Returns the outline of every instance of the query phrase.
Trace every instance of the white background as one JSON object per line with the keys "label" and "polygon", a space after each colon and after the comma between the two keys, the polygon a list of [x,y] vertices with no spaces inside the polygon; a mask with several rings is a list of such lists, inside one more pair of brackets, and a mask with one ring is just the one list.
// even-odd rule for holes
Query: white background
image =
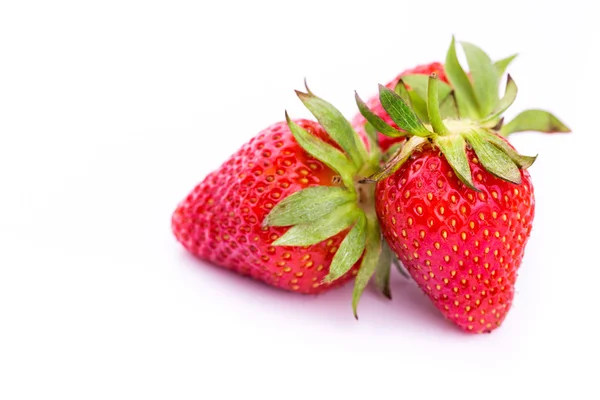
{"label": "white background", "polygon": [[[599,257],[597,149],[599,144],[598,27],[589,1],[373,1],[363,2],[291,1],[5,1],[0,4],[0,399],[211,399],[252,397],[285,399],[306,398],[495,398],[556,395],[583,398],[597,397]],[[512,139],[521,153],[541,155],[531,170],[537,197],[536,219],[519,278],[514,306],[502,327],[490,335],[467,336],[445,322],[417,288],[395,276],[391,303],[370,290],[362,298],[358,323],[351,315],[349,286],[315,298],[275,290],[190,258],[169,231],[171,211],[193,186],[262,128],[282,119],[286,108],[293,117],[309,116],[293,93],[307,76],[313,91],[335,104],[349,119],[355,112],[353,89],[366,97],[406,67],[443,59],[452,34],[483,47],[495,60],[519,52],[511,71],[521,92],[509,115],[533,106],[552,110],[575,131],[569,135],[523,134]]]}

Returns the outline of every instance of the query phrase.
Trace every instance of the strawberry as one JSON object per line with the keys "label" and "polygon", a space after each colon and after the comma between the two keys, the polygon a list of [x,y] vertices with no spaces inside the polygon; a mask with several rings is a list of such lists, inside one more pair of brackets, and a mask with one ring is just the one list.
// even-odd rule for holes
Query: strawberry
{"label": "strawberry", "polygon": [[244,145],[223,164],[199,183],[177,207],[172,216],[172,230],[177,240],[191,253],[202,259],[278,288],[305,294],[317,294],[341,285],[356,277],[353,304],[355,314],[359,297],[375,269],[382,288],[389,274],[389,265],[376,268],[382,249],[380,232],[374,206],[374,188],[356,183],[359,177],[375,172],[380,162],[377,146],[366,143],[369,139],[359,137],[352,129],[350,124],[332,105],[317,97],[307,87],[307,93],[297,92],[300,99],[319,121],[291,120],[286,113],[286,121],[273,124]]}
{"label": "strawberry", "polygon": [[[384,85],[388,88],[393,90],[400,83],[402,78],[411,75],[419,75],[428,76],[435,71],[443,82],[448,83],[445,74],[443,65],[437,61],[429,64],[420,65],[414,68],[403,71],[391,81]],[[388,124],[398,129],[398,127],[389,116],[382,107],[378,96],[374,96],[367,100],[366,104],[373,112],[384,120]],[[379,133],[378,138],[380,147],[382,151],[386,151],[395,144],[404,141],[404,138],[393,138]],[[357,113],[352,120],[352,125],[356,132],[360,134],[366,134],[366,126],[367,120],[363,117],[361,113]]]}
{"label": "strawberry", "polygon": [[[429,123],[424,124],[415,110],[408,105],[411,99],[380,85],[380,100],[383,107],[400,129],[391,126],[373,112],[357,97],[358,108],[372,126],[382,133],[397,137],[406,136],[408,140],[382,170],[364,181],[376,182],[376,209],[386,241],[415,281],[447,319],[468,332],[490,332],[502,324],[512,305],[517,275],[531,231],[535,212],[534,189],[527,169],[536,158],[520,155],[497,130],[501,126],[502,115],[515,99],[518,88],[509,74],[504,98],[498,99],[499,77],[493,64],[482,50],[470,43],[462,43],[472,72],[472,81],[457,61],[453,39],[446,62],[446,72],[455,89],[449,104],[440,107],[440,82],[435,72],[428,79],[423,100],[426,105]],[[519,130],[568,130],[557,118],[544,111],[529,111],[518,116],[499,131],[503,133]]]}

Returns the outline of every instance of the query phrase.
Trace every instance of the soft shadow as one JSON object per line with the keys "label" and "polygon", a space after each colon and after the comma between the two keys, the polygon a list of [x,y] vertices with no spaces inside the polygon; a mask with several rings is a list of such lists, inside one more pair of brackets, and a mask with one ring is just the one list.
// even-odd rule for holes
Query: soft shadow
{"label": "soft shadow", "polygon": [[[211,286],[223,288],[216,293],[228,298],[238,295],[244,301],[260,303],[262,307],[276,311],[284,309],[295,315],[339,327],[357,328],[359,322],[372,326],[385,325],[386,330],[407,330],[426,335],[438,333],[464,335],[460,330],[446,320],[414,282],[394,273],[391,283],[392,301],[386,298],[374,289],[372,282],[363,294],[358,309],[359,321],[354,318],[351,305],[353,288],[353,282],[318,295],[304,295],[272,287],[262,282],[246,277],[203,260],[185,251],[178,251],[181,264],[186,268],[194,268],[201,276],[202,281],[211,282]],[[219,299],[214,299],[213,307],[219,305]]]}

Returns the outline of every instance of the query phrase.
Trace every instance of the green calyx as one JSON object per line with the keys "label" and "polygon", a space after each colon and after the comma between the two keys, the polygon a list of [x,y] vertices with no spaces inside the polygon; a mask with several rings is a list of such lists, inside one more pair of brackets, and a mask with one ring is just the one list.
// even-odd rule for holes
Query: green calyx
{"label": "green calyx", "polygon": [[372,275],[376,275],[377,287],[385,294],[389,294],[389,279],[385,279],[384,267],[379,265],[386,260],[387,254],[382,244],[381,235],[374,207],[374,187],[360,183],[360,179],[377,171],[382,158],[376,138],[378,128],[369,126],[367,130],[369,142],[368,148],[343,116],[334,106],[315,95],[306,86],[306,92],[295,91],[299,98],[339,148],[327,143],[298,125],[285,113],[289,129],[300,146],[308,153],[328,166],[339,175],[339,179],[327,186],[309,187],[282,199],[263,220],[263,226],[290,227],[287,231],[272,244],[276,246],[309,246],[317,244],[347,230],[346,234],[332,260],[328,274],[321,283],[332,282],[348,273],[362,257],[355,281],[352,305],[355,316],[359,300]]}
{"label": "green calyx", "polygon": [[519,170],[527,168],[535,161],[535,157],[521,155],[499,136],[507,136],[512,133],[532,130],[544,132],[569,132],[568,128],[552,114],[541,110],[526,110],[505,125],[503,114],[515,101],[518,90],[514,79],[508,74],[503,97],[499,97],[499,85],[508,66],[516,56],[511,56],[494,63],[479,47],[469,43],[462,43],[470,71],[468,75],[459,63],[453,38],[446,58],[445,69],[450,85],[440,81],[436,73],[428,77],[424,75],[405,75],[393,91],[380,85],[379,94],[381,105],[400,129],[394,129],[368,109],[357,93],[356,99],[359,110],[371,126],[383,134],[394,137],[407,136],[408,140],[390,159],[380,171],[363,180],[365,182],[377,182],[394,173],[416,151],[427,143],[436,147],[442,152],[457,176],[468,187],[478,191],[472,180],[466,146],[472,148],[485,170],[502,179],[517,184],[521,183],[521,174]]}

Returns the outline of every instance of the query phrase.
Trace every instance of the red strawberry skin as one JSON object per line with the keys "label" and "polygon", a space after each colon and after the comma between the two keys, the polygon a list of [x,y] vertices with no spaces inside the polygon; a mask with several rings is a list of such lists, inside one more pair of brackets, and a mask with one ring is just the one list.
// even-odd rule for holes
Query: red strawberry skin
{"label": "red strawberry skin", "polygon": [[421,153],[417,152],[393,175],[377,184],[376,193],[376,207],[385,238],[417,283],[443,314],[461,328],[474,333],[489,332],[501,325],[512,304],[517,273],[532,226],[535,205],[533,189],[527,170],[521,170],[522,183],[517,185],[503,181],[481,168],[472,150],[468,152],[473,179],[480,193],[471,190],[459,181],[446,160],[437,150],[427,146]]}
{"label": "red strawberry skin", "polygon": [[[178,206],[172,215],[172,231],[179,242],[191,253],[202,259],[282,289],[308,294],[316,294],[343,284],[356,275],[361,259],[342,277],[330,283],[320,283],[328,273],[333,256],[348,231],[342,232],[321,243],[306,247],[271,246],[273,242],[287,231],[288,227],[262,227],[263,220],[276,204],[291,194],[312,186],[331,186],[336,173],[320,161],[309,155],[298,145],[284,121],[266,128],[234,154],[218,169],[207,176]],[[295,120],[297,124],[311,133],[332,144],[327,134],[318,123],[306,120]]]}
{"label": "red strawberry skin", "polygon": [[[438,62],[434,62],[429,64],[420,65],[416,67],[402,72],[393,80],[386,84],[386,87],[393,90],[403,76],[410,75],[429,75],[435,71],[442,82],[449,83],[444,69],[444,65]],[[367,106],[378,116],[382,118],[386,123],[398,129],[398,127],[389,116],[383,108],[379,100],[379,96],[375,95],[366,101]],[[378,137],[382,152],[388,150],[393,144],[404,141],[404,138],[391,138],[380,133]],[[365,127],[366,119],[358,112],[352,120],[352,125],[356,132],[361,135],[366,135]]]}

